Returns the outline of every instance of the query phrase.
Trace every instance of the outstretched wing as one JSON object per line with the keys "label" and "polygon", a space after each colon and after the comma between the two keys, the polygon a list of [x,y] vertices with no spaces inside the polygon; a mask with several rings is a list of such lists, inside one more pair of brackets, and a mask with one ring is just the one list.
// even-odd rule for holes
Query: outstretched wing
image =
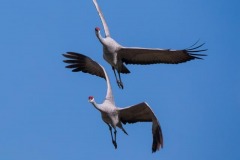
{"label": "outstretched wing", "polygon": [[201,44],[201,45],[191,48],[180,50],[160,49],[145,48],[129,47],[130,48],[126,47],[121,48],[118,52],[118,59],[120,59],[127,64],[140,64],[144,65],[151,64],[163,63],[170,64],[176,64],[186,62],[190,60],[197,59],[202,59],[202,56],[207,56],[204,54],[196,54],[196,53],[208,50],[206,49],[199,50],[197,49],[204,45],[205,44]]}
{"label": "outstretched wing", "polygon": [[103,14],[96,0],[93,0],[93,2],[96,8],[102,22],[104,28],[105,34],[106,37],[110,37],[110,34],[109,29]]}
{"label": "outstretched wing", "polygon": [[155,115],[147,103],[143,102],[129,107],[123,108],[119,108],[119,117],[120,121],[124,124],[128,123],[145,122],[152,122],[152,129],[153,139],[152,148],[152,152],[156,152],[158,150],[163,147],[163,137],[161,127]]}
{"label": "outstretched wing", "polygon": [[98,76],[102,78],[106,79],[104,71],[102,67],[98,63],[94,61],[90,58],[82,54],[77,53],[73,52],[68,52],[65,54],[63,54],[64,57],[69,58],[68,60],[64,60],[64,62],[70,64],[65,67],[67,68],[74,69],[71,71],[76,72],[77,72],[81,71],[85,73],[87,73]]}

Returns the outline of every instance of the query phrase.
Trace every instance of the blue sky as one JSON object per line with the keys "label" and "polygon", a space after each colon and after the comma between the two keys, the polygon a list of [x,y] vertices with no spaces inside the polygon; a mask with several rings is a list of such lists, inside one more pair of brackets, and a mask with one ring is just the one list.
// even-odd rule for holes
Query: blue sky
{"label": "blue sky", "polygon": [[[129,65],[132,74],[121,76],[125,85],[124,91],[117,88],[111,68],[102,58],[102,47],[95,35],[94,30],[96,26],[103,28],[92,1],[72,0],[67,1],[59,0],[43,0],[39,1],[25,0],[0,0],[0,45],[1,55],[0,72],[1,76],[0,91],[0,159],[7,160],[62,160],[69,159],[73,160],[86,159],[128,159],[132,158],[140,160],[155,159],[170,160],[174,159],[187,160],[210,160],[214,159],[223,160],[229,159],[234,160],[240,159],[239,148],[240,136],[240,77],[239,64],[240,20],[239,1],[235,0],[230,1],[184,0],[158,1],[120,0],[112,2],[104,0],[98,0],[109,26],[112,37],[125,46],[182,49],[188,47],[198,40],[207,44],[203,47],[208,49],[206,60],[197,60],[177,65],[159,65],[143,66]],[[140,123],[125,126],[129,136],[118,130],[118,147],[116,151],[111,142],[108,128],[102,121],[99,113],[88,102],[88,96],[93,95],[100,104],[105,97],[106,89],[105,81],[97,77],[81,73],[73,73],[64,68],[62,53],[73,51],[85,54],[92,58],[104,66],[109,73],[117,106],[122,107],[145,101],[150,105],[161,123],[164,137],[164,149],[152,155],[151,150],[152,137],[150,123]]]}

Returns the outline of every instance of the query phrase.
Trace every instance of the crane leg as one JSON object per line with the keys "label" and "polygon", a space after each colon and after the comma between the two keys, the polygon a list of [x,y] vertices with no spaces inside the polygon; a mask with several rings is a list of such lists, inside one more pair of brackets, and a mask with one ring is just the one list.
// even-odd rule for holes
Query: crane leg
{"label": "crane leg", "polygon": [[119,86],[122,90],[123,88],[123,84],[121,79],[121,75],[119,71],[118,73],[119,81]]}
{"label": "crane leg", "polygon": [[116,144],[117,144],[117,131],[114,127],[114,136]]}
{"label": "crane leg", "polygon": [[[108,124],[107,124],[109,127],[110,132],[113,145],[114,145],[115,149],[117,148],[116,137],[115,135],[115,139],[114,141],[112,133],[112,127]],[[115,134],[115,130],[116,131],[115,129],[114,134]]]}
{"label": "crane leg", "polygon": [[114,144],[113,144],[116,150],[117,148],[117,131],[114,127],[114,137],[115,141],[114,139]]}
{"label": "crane leg", "polygon": [[117,147],[116,136],[117,132],[115,128],[114,127],[114,131],[115,143],[115,150]]}
{"label": "crane leg", "polygon": [[112,69],[114,73],[116,79],[117,85],[118,83],[119,88],[123,89],[123,84],[121,80],[120,73],[118,71],[118,75],[119,79],[117,77],[116,72],[114,67],[112,67]]}

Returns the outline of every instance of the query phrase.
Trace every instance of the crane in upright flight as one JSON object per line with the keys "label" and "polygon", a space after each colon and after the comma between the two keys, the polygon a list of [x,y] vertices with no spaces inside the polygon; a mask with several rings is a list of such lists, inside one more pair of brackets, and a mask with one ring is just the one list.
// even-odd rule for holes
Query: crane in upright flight
{"label": "crane in upright flight", "polygon": [[[100,33],[100,28],[98,27],[95,28],[95,33],[97,37],[103,46],[103,56],[106,61],[111,65],[118,85],[123,90],[123,85],[120,73],[127,74],[131,72],[128,69],[124,64],[134,64],[145,65],[162,63],[169,64],[176,64],[186,62],[195,59],[202,59],[201,56],[207,56],[204,54],[196,54],[199,52],[205,51],[208,49],[198,49],[204,45],[204,43],[200,45],[196,46],[197,43],[186,49],[178,50],[166,49],[152,48],[130,47],[125,47],[121,45],[117,42],[110,36],[110,32],[107,24],[103,14],[96,0],[92,0],[95,6],[100,17],[105,33],[105,38]],[[118,74],[118,78],[117,79],[116,70]]]}
{"label": "crane in upright flight", "polygon": [[[112,142],[116,150],[117,147],[116,136],[117,132],[116,127],[120,128],[124,133],[128,135],[126,131],[121,124],[141,122],[152,122],[152,134],[153,138],[152,147],[152,152],[156,152],[158,150],[163,147],[163,137],[161,127],[159,121],[150,107],[146,102],[142,102],[134,105],[123,108],[118,108],[115,104],[110,83],[109,78],[105,70],[102,66],[85,55],[73,52],[68,52],[62,55],[69,59],[63,61],[68,64],[66,67],[72,69],[73,72],[79,72],[79,71],[90,74],[95,75],[102,78],[106,80],[107,86],[107,91],[105,99],[101,104],[97,104],[93,96],[89,96],[89,101],[96,109],[100,111],[103,120],[108,126],[110,131]],[[113,136],[112,129],[114,129],[114,138]]]}

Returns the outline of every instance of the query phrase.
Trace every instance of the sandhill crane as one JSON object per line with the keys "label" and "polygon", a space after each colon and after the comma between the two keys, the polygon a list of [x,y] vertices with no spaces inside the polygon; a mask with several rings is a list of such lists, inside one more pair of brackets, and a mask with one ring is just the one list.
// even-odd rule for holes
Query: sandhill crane
{"label": "sandhill crane", "polygon": [[[163,63],[168,64],[176,64],[185,62],[190,60],[197,59],[202,59],[201,56],[206,56],[203,54],[195,54],[198,52],[206,51],[206,49],[199,50],[198,48],[203,47],[204,43],[198,46],[195,46],[197,43],[188,48],[181,50],[173,50],[167,49],[151,48],[129,47],[124,47],[117,42],[112,38],[111,38],[108,26],[101,10],[96,0],[93,0],[94,3],[103,25],[105,33],[105,38],[101,36],[99,27],[95,27],[95,32],[97,37],[103,46],[103,57],[112,67],[118,86],[123,89],[123,85],[120,74],[126,74],[131,73],[124,64],[138,64],[143,65]],[[117,78],[115,70],[118,72],[118,78]]]}
{"label": "sandhill crane", "polygon": [[[62,54],[69,60],[64,60],[64,62],[70,64],[65,67],[67,68],[74,69],[71,71],[76,72],[81,71],[87,73],[98,76],[105,79],[107,84],[107,91],[105,99],[102,104],[96,103],[93,96],[89,96],[89,101],[95,108],[101,112],[102,119],[109,127],[111,135],[112,142],[116,150],[117,147],[116,136],[117,131],[115,127],[119,127],[126,135],[127,133],[121,124],[140,122],[152,122],[152,133],[153,137],[152,148],[152,152],[156,152],[158,150],[163,147],[163,138],[161,128],[157,118],[152,110],[146,102],[139,103],[125,108],[116,107],[114,100],[110,83],[109,78],[105,70],[101,65],[94,61],[90,58],[84,55],[78,53],[72,52],[67,52],[67,54]],[[114,130],[114,138],[112,132],[112,127]]]}

